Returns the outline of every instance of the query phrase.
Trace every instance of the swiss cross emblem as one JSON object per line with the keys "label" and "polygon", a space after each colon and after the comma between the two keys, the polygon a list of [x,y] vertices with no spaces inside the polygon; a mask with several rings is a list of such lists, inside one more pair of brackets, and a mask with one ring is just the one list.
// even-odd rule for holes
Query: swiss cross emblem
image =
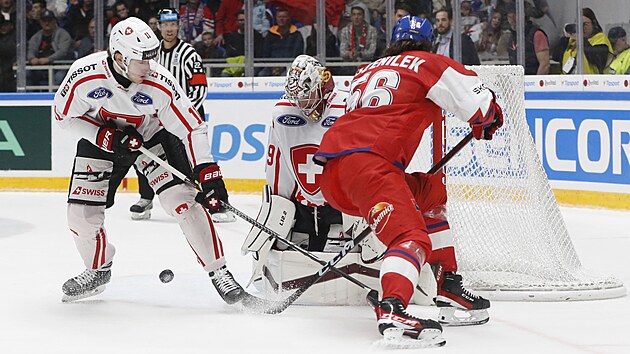
{"label": "swiss cross emblem", "polygon": [[125,30],[125,35],[129,35],[133,33],[133,29],[131,27],[127,27]]}
{"label": "swiss cross emblem", "polygon": [[314,163],[312,159],[319,146],[315,144],[306,144],[293,147],[290,152],[292,166],[294,173],[298,178],[298,182],[303,190],[310,195],[314,195],[320,191],[320,180],[323,169],[323,167]]}
{"label": "swiss cross emblem", "polygon": [[179,215],[180,215],[188,210],[188,206],[185,202],[184,204],[182,204],[177,207],[176,206],[175,212]]}

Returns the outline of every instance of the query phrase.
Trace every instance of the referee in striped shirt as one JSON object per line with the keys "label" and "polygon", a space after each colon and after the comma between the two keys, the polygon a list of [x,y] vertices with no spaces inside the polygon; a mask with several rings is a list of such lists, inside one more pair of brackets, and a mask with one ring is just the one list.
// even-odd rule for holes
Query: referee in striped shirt
{"label": "referee in striped shirt", "polygon": [[[191,45],[183,41],[177,37],[179,26],[179,17],[177,11],[172,8],[163,8],[158,13],[158,17],[162,39],[158,56],[158,62],[172,73],[202,117],[206,117],[203,106],[207,92],[207,81],[201,58]],[[141,199],[131,207],[132,219],[149,219],[154,192],[150,186],[146,177],[137,170]],[[214,222],[232,222],[236,220],[233,213],[221,207],[218,212],[211,214]]]}

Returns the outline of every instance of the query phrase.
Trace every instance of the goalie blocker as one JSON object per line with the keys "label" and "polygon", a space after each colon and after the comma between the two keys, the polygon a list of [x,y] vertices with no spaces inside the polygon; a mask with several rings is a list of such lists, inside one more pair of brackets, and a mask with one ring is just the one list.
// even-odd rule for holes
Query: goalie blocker
{"label": "goalie blocker", "polygon": [[[363,219],[352,216],[344,215],[329,206],[325,207],[308,207],[271,193],[269,186],[263,188],[263,198],[257,221],[275,232],[280,236],[295,243],[308,250],[319,259],[328,262],[342,249],[346,241],[369,226]],[[253,258],[251,283],[269,299],[277,299],[279,293],[300,287],[314,273],[320,269],[321,265],[294,251],[287,249],[258,227],[253,225],[241,249],[243,254],[251,252]],[[303,294],[296,303],[307,305],[364,305],[366,293],[364,289],[331,272]],[[385,248],[373,234],[361,243],[359,252],[350,253],[338,263],[337,268],[354,277],[380,292],[379,274],[381,263],[380,259]],[[436,295],[436,281],[429,267],[423,267],[420,275],[419,286],[412,299],[412,303],[427,305],[433,304],[432,300]]]}

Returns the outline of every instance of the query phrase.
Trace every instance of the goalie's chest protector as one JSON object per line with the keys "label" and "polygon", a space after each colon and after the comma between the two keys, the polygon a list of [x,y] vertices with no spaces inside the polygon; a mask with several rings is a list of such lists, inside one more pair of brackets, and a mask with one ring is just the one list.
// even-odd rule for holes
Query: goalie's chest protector
{"label": "goalie's chest protector", "polygon": [[339,117],[345,113],[345,100],[348,92],[340,90],[334,90],[329,99],[320,120],[316,123],[304,115],[301,110],[293,105],[287,99],[281,99],[274,108],[270,143],[281,151],[279,168],[288,170],[295,180],[297,189],[294,195],[284,197],[298,199],[306,204],[310,203],[318,205],[324,205],[324,198],[320,191],[320,179],[323,168],[315,164],[312,159],[319,146],[323,136]]}

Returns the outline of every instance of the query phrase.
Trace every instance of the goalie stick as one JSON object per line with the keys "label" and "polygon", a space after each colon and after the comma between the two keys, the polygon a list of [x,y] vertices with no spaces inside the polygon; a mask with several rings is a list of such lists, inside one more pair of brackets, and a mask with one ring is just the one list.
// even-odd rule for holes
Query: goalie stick
{"label": "goalie stick", "polygon": [[[321,269],[310,277],[310,279],[287,298],[280,302],[279,306],[268,308],[264,311],[266,313],[277,314],[282,312],[298,299],[298,298],[314,284],[316,283],[342,259],[348,253],[358,244],[370,234],[372,228],[366,228],[358,235],[345,244],[343,249]],[[434,174],[441,169],[464,147],[473,139],[472,131],[467,135],[427,172],[429,174]],[[367,294],[368,299],[378,299],[378,294],[375,289]]]}
{"label": "goalie stick", "polygon": [[[371,229],[366,227],[357,237],[352,239],[345,244],[343,249],[321,269],[310,277],[310,279],[287,298],[278,302],[255,298],[261,301],[256,304],[257,309],[269,314],[278,314],[284,311],[315,283],[316,283],[342,259],[345,255],[370,234]],[[472,131],[467,135],[427,172],[429,174],[434,174],[442,168],[464,147],[473,139]],[[182,173],[142,146],[139,150],[174,174],[185,182],[190,184],[199,190],[198,186]],[[374,289],[366,295],[370,298],[379,298]],[[249,295],[254,298],[253,295]]]}
{"label": "goalie stick", "polygon": [[[223,206],[254,226],[258,228],[293,250],[302,254],[321,265],[326,265],[326,261],[322,260],[308,251],[300,247],[291,241],[283,238],[276,232],[272,230],[233,206],[229,203],[221,202],[222,206]],[[350,281],[360,287],[364,289],[372,291],[372,290],[376,291],[364,283],[333,266],[331,270],[335,273]]]}

